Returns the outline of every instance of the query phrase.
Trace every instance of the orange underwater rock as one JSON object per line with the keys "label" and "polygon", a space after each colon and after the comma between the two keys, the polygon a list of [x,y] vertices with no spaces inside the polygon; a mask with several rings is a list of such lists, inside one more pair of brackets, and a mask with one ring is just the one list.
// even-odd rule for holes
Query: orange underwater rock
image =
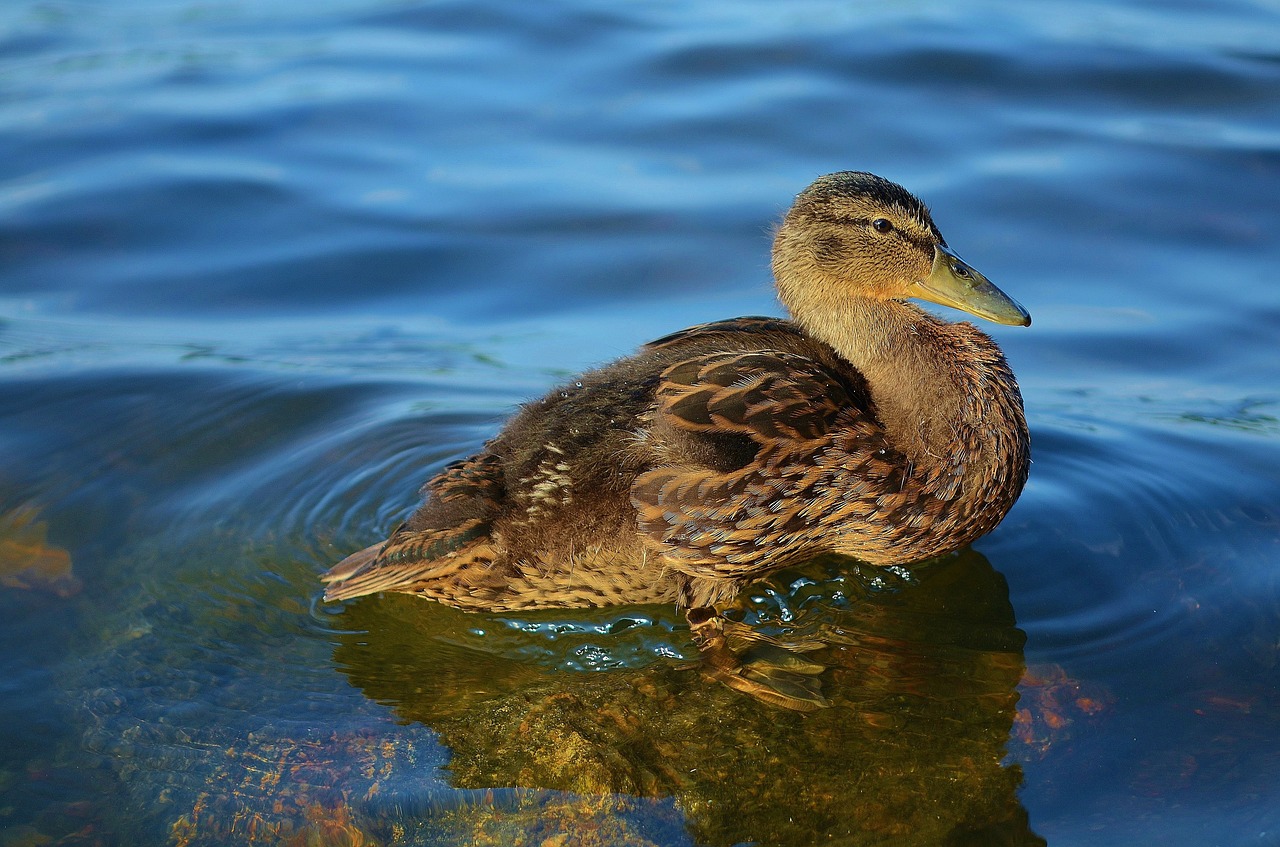
{"label": "orange underwater rock", "polygon": [[33,506],[25,505],[0,515],[0,587],[48,592],[62,598],[74,596],[82,589],[82,583],[72,572],[72,560],[67,550],[47,544],[47,523],[36,519],[40,511]]}

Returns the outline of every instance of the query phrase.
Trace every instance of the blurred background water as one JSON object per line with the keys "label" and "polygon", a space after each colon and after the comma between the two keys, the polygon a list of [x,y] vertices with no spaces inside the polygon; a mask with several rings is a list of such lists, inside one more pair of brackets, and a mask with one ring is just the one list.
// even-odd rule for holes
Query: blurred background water
{"label": "blurred background water", "polygon": [[[13,0],[0,14],[0,845],[220,843],[845,844],[1280,845],[1280,246],[1280,7],[1272,0],[1228,2],[591,2]],[[1033,312],[1030,330],[990,327],[1021,378],[1035,445],[1031,483],[1010,517],[969,556],[913,574],[821,562],[761,585],[741,611],[768,626],[820,626],[846,633],[828,682],[838,706],[801,719],[710,688],[684,667],[690,648],[675,613],[657,607],[512,620],[374,598],[342,609],[319,606],[317,573],[395,525],[430,472],[478,447],[519,402],[649,339],[707,319],[777,311],[768,274],[769,231],[796,193],[821,172],[872,169],[921,194],[953,247]],[[579,758],[512,763],[547,736]],[[588,743],[592,715],[616,728]],[[689,776],[733,760],[716,782]],[[847,805],[823,810],[818,785]],[[649,746],[684,770],[646,759]]]}

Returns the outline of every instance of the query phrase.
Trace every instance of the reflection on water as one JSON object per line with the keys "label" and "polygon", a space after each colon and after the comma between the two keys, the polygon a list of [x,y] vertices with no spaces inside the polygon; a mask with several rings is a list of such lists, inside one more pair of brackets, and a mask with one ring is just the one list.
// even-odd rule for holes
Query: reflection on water
{"label": "reflection on water", "polygon": [[[531,614],[520,621],[467,614],[399,594],[358,601],[337,618],[341,625],[360,631],[343,636],[334,652],[337,665],[370,697],[392,705],[400,717],[433,727],[453,754],[447,767],[459,787],[503,786],[566,791],[581,795],[625,795],[612,801],[636,815],[652,805],[642,798],[671,798],[686,817],[690,835],[700,844],[808,845],[835,838],[842,844],[1039,844],[1017,799],[1021,768],[1004,762],[1023,672],[1023,633],[1016,628],[1005,582],[981,555],[970,551],[907,574],[862,570],[850,561],[823,559],[759,585],[745,613],[751,624],[780,638],[820,639],[826,647],[808,656],[828,666],[821,683],[831,706],[806,715],[773,709],[704,678],[684,632],[669,625],[674,611],[661,608],[612,609],[578,616],[576,622],[558,625],[552,613]],[[537,662],[513,652],[532,631],[547,653]],[[377,804],[412,808],[413,797],[381,798]],[[594,654],[601,671],[579,671],[581,656]],[[516,641],[503,631],[513,626],[527,636]]]}
{"label": "reflection on water", "polygon": [[[88,825],[125,844],[461,845],[558,844],[609,845],[850,844],[1041,845],[1018,798],[1022,770],[1008,758],[1011,727],[1038,704],[1019,699],[1025,635],[1016,627],[1005,580],[971,550],[910,572],[876,570],[831,557],[778,574],[745,595],[735,617],[780,639],[821,639],[822,691],[833,705],[807,715],[771,708],[705,678],[676,612],[664,606],[508,616],[469,614],[401,595],[369,597],[338,608],[306,604],[315,569],[297,565],[322,551],[253,544],[216,534],[186,545],[181,554],[197,568],[162,587],[137,580],[176,553],[167,543],[133,546],[112,565],[120,586],[103,597],[111,612],[95,616],[79,662],[61,675],[70,724],[80,729],[40,766],[60,780],[72,777],[89,754],[96,785],[65,784],[67,794],[92,797],[45,815],[42,827],[70,832]],[[198,573],[232,557],[253,565],[212,585]],[[357,688],[342,686],[330,660]],[[1051,747],[1056,728],[1038,741]]]}

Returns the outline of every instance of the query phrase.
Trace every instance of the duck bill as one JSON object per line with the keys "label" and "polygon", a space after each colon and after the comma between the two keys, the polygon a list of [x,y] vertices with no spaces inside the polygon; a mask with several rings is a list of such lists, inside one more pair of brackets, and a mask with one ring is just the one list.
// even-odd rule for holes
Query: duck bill
{"label": "duck bill", "polygon": [[993,322],[1006,325],[1028,326],[1032,322],[1029,313],[1020,305],[946,247],[937,246],[931,274],[919,282],[916,297],[938,304],[954,308]]}

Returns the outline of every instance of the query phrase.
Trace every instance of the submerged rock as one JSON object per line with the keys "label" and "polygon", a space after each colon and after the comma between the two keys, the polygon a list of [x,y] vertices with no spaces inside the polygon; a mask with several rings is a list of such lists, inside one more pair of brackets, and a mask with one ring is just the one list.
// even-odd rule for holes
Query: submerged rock
{"label": "submerged rock", "polygon": [[65,549],[47,544],[47,523],[38,519],[39,509],[30,505],[25,505],[0,515],[0,587],[47,592],[62,598],[72,597],[82,590],[81,581],[73,574],[70,554]]}

